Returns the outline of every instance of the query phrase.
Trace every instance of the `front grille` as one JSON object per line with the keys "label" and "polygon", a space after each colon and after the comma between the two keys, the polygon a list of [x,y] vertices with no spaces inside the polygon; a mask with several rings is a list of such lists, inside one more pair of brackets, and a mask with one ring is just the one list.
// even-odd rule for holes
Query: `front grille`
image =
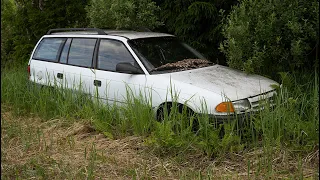
{"label": "front grille", "polygon": [[275,105],[274,99],[274,95],[276,95],[276,91],[274,90],[252,97],[248,98],[249,101],[251,105],[251,111],[256,111],[264,109],[266,107],[271,107]]}

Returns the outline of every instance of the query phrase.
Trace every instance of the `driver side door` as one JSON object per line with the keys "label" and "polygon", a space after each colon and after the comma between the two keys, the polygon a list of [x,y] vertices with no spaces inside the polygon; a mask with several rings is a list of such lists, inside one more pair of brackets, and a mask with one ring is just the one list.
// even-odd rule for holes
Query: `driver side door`
{"label": "driver side door", "polygon": [[144,89],[146,81],[146,77],[145,74],[135,74],[116,72],[116,65],[119,63],[129,63],[138,68],[141,68],[137,63],[134,58],[126,47],[124,43],[120,41],[111,39],[100,39],[99,44],[96,61],[96,67],[94,71],[93,84],[94,82],[93,94],[97,97],[103,102],[112,103],[116,102],[119,103],[125,103],[127,98],[127,94],[129,94],[137,97],[142,89]]}

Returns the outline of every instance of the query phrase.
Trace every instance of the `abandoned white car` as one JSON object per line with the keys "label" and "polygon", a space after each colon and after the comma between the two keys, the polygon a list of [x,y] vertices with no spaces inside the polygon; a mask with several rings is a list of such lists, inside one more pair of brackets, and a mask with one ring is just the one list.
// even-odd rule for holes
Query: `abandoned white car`
{"label": "abandoned white car", "polygon": [[205,113],[218,119],[225,119],[233,115],[242,115],[248,112],[259,110],[259,100],[263,99],[268,100],[275,94],[275,89],[270,86],[277,83],[273,80],[257,75],[249,75],[231,68],[211,63],[198,52],[172,35],[168,34],[152,32],[118,31],[104,30],[93,28],[71,28],[67,29],[53,29],[43,36],[36,45],[31,55],[28,66],[29,74],[29,80],[37,84],[51,86],[59,84],[67,88],[82,87],[84,92],[93,96],[96,95],[105,102],[125,102],[127,92],[129,88],[135,96],[142,94],[152,99],[152,106],[157,113],[161,113],[160,109],[166,104],[177,101],[181,106],[185,106],[194,113]]}

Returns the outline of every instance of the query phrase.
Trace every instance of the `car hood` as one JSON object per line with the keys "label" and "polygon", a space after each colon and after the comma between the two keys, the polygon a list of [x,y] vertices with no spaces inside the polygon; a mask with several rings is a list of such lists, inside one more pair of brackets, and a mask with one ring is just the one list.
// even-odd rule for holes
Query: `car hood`
{"label": "car hood", "polygon": [[184,71],[161,74],[161,76],[165,76],[170,78],[174,80],[190,84],[203,89],[222,95],[222,97],[226,97],[232,101],[234,100],[246,98],[258,95],[265,92],[275,89],[270,86],[273,84],[279,84],[272,80],[259,75],[251,74],[247,74],[241,71],[237,70],[227,67],[216,64],[212,66],[208,67],[190,70]]}

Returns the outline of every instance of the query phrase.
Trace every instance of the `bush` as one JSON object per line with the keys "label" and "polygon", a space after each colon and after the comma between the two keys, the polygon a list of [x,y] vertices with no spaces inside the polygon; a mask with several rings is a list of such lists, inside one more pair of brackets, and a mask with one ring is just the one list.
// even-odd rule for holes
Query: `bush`
{"label": "bush", "polygon": [[0,7],[2,8],[1,15],[1,28],[2,32],[1,41],[1,53],[3,53],[2,58],[1,65],[7,64],[12,66],[12,63],[22,64],[26,64],[36,43],[49,29],[54,28],[83,27],[87,26],[85,9],[86,1],[82,0],[64,1],[65,0],[45,1],[41,0],[37,1],[18,1],[4,0]]}
{"label": "bush", "polygon": [[91,4],[86,8],[87,12],[87,15],[90,20],[90,25],[94,27],[100,28],[119,29],[128,29],[147,28],[152,29],[162,24],[161,23],[156,15],[156,14],[160,9],[155,3],[150,0],[140,0],[136,1],[130,0],[92,0]]}
{"label": "bush", "polygon": [[1,67],[5,66],[4,65],[4,62],[6,62],[7,58],[10,54],[12,52],[13,48],[12,43],[13,45],[12,34],[12,29],[9,24],[13,19],[12,12],[14,12],[15,11],[13,2],[9,1],[1,1]]}
{"label": "bush", "polygon": [[316,54],[319,36],[318,32],[319,30],[319,3],[315,0],[308,1],[300,0],[268,1],[270,0],[244,0],[237,6],[233,7],[232,11],[226,19],[223,28],[223,34],[226,39],[220,45],[220,49],[226,56],[227,62],[231,67],[243,70],[250,73],[258,73],[271,76],[275,76],[277,72],[284,71],[294,71],[298,69],[313,69],[315,65],[317,68]]}
{"label": "bush", "polygon": [[[220,53],[218,48],[220,43],[223,39],[221,32],[221,21],[222,17],[230,11],[232,6],[238,2],[235,0],[226,0],[222,1],[208,0],[204,1],[190,0],[186,1],[168,0],[157,1],[162,9],[161,13],[161,17],[165,24],[165,27],[169,33],[171,33],[177,36],[184,41],[202,53],[210,60],[213,62],[216,62],[220,64],[226,64],[224,55]],[[221,15],[220,11],[224,11],[225,13]]]}

